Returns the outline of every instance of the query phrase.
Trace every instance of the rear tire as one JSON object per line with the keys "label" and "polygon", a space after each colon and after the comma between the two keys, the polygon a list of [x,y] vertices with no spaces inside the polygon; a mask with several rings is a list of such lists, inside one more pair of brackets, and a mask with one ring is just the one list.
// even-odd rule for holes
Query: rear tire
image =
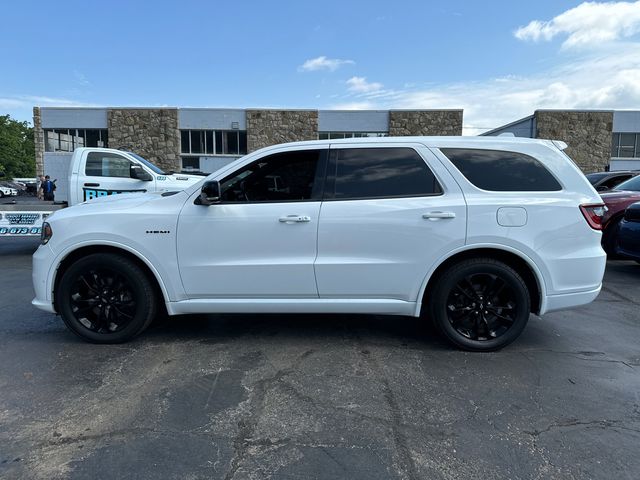
{"label": "rear tire", "polygon": [[83,339],[93,343],[105,344],[126,342],[144,331],[155,317],[157,310],[157,296],[148,275],[134,262],[120,255],[114,254],[92,254],[77,260],[63,274],[56,293],[58,310],[68,328]]}
{"label": "rear tire", "polygon": [[620,258],[615,254],[616,243],[622,217],[615,219],[611,220],[608,225],[602,236],[602,246],[610,260],[613,259]]}
{"label": "rear tire", "polygon": [[465,350],[482,352],[498,350],[513,342],[523,331],[528,321],[531,309],[529,292],[525,282],[519,274],[505,263],[489,258],[467,259],[451,266],[438,277],[428,302],[428,314],[442,335],[455,346]]}

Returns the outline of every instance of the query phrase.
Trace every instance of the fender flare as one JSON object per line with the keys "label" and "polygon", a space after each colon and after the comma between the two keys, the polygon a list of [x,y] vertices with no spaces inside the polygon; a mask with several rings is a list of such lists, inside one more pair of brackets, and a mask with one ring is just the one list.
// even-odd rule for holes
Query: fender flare
{"label": "fender flare", "polygon": [[536,264],[530,257],[519,250],[509,246],[501,244],[489,243],[478,243],[476,244],[462,246],[449,252],[440,258],[438,262],[434,264],[424,277],[416,301],[416,308],[414,314],[415,317],[419,317],[421,312],[422,304],[426,288],[434,273],[442,264],[452,257],[460,253],[482,249],[488,249],[501,250],[517,256],[523,260],[531,269],[538,284],[540,291],[540,314],[545,313],[547,301],[545,277]]}

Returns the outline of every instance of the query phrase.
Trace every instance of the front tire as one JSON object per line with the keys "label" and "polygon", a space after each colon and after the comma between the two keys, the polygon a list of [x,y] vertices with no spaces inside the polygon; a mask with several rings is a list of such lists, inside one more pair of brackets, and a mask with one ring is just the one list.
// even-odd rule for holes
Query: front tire
{"label": "front tire", "polygon": [[147,274],[134,262],[120,255],[114,254],[92,254],[75,261],[64,273],[58,286],[57,297],[58,310],[68,328],[86,341],[103,344],[126,342],[144,331],[154,318],[157,310],[155,291]]}
{"label": "front tire", "polygon": [[428,313],[440,332],[449,342],[462,349],[472,351],[494,351],[502,348],[514,341],[523,331],[530,315],[530,297],[526,284],[520,275],[505,263],[489,258],[467,259],[450,267],[439,277],[428,303]]}

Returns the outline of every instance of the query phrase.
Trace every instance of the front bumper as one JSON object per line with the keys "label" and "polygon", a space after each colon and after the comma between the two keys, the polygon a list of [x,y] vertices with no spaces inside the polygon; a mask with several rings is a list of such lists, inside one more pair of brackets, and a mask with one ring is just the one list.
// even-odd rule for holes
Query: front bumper
{"label": "front bumper", "polygon": [[52,264],[55,256],[51,248],[47,245],[41,245],[36,251],[32,258],[32,278],[34,290],[36,295],[32,302],[35,307],[51,313],[56,313],[53,304],[53,296],[50,281]]}

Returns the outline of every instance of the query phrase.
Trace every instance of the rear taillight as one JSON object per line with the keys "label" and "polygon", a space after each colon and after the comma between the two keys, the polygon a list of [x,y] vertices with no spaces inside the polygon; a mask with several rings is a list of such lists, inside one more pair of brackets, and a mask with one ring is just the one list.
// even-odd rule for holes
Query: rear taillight
{"label": "rear taillight", "polygon": [[602,220],[607,208],[604,204],[584,204],[580,205],[580,209],[590,227],[596,230],[602,230]]}

